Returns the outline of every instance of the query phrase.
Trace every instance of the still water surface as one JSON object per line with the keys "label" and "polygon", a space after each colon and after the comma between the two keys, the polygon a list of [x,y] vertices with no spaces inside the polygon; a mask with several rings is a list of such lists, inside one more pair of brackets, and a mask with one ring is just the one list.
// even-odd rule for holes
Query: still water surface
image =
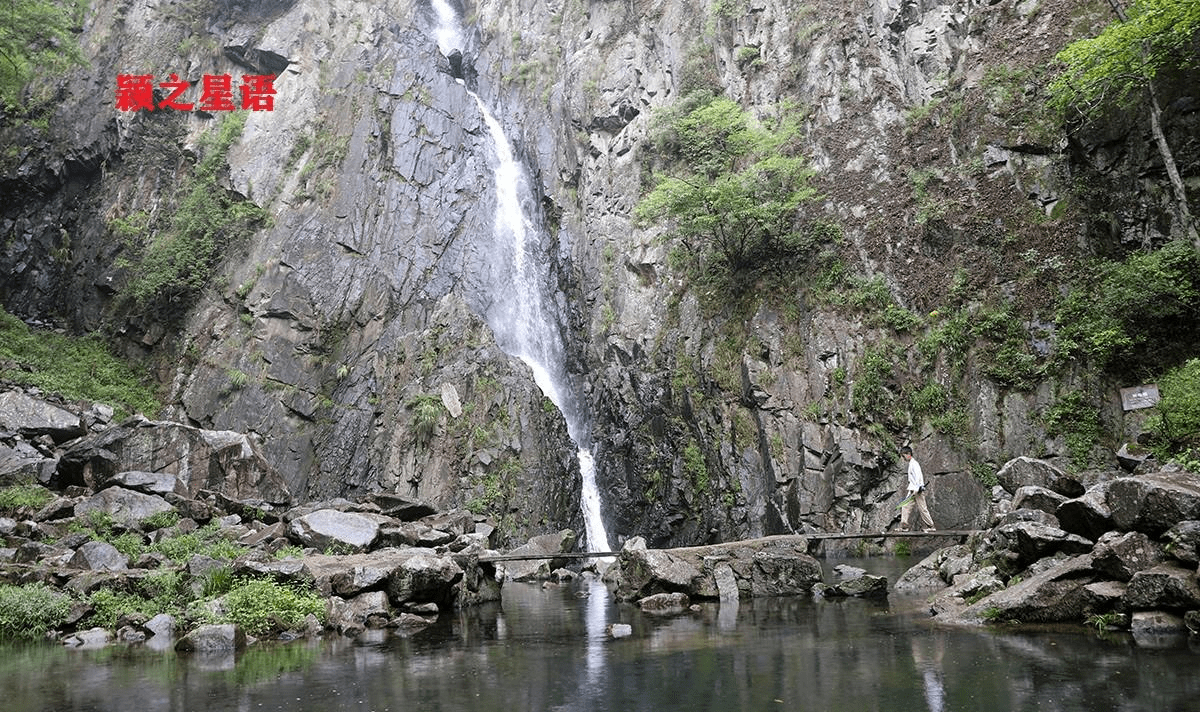
{"label": "still water surface", "polygon": [[[87,652],[49,645],[0,648],[0,709],[4,712],[152,712],[160,710],[285,710],[297,712],[384,711],[522,712],[527,711],[733,711],[737,710],[934,712],[1035,710],[1095,712],[1200,710],[1200,652],[1184,643],[1152,649],[1137,646],[1125,635],[1100,636],[1083,630],[1026,632],[931,627],[919,599],[891,597],[887,602],[769,599],[731,605],[706,604],[699,614],[659,620],[643,616],[633,607],[613,603],[602,585],[582,583],[572,586],[505,585],[504,602],[443,616],[437,625],[409,637],[386,634],[256,647],[234,657],[176,656],[173,652],[118,646]],[[906,562],[891,558],[850,562],[894,579]],[[617,641],[605,635],[610,623],[630,623],[634,635]]]}

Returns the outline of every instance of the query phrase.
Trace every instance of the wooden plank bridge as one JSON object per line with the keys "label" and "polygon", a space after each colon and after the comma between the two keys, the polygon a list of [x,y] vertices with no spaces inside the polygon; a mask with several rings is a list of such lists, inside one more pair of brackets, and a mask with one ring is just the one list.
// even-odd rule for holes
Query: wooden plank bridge
{"label": "wooden plank bridge", "polygon": [[[856,533],[826,532],[818,532],[796,535],[808,539],[810,549],[818,542],[833,540],[900,538],[925,538],[954,537],[961,542],[979,530],[937,530],[932,532],[916,531],[862,532]],[[480,562],[527,561],[531,560],[613,558],[620,556],[621,551],[607,551],[605,552],[573,552],[530,554],[509,554],[478,557]]]}

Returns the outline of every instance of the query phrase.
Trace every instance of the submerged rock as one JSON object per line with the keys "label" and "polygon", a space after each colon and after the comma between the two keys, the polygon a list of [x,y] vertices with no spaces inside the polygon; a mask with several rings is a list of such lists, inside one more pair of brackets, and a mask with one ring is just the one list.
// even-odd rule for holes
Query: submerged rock
{"label": "submerged rock", "polygon": [[241,628],[232,624],[211,624],[202,625],[181,638],[175,645],[175,651],[180,652],[217,653],[231,652],[245,649],[247,642],[247,637]]}

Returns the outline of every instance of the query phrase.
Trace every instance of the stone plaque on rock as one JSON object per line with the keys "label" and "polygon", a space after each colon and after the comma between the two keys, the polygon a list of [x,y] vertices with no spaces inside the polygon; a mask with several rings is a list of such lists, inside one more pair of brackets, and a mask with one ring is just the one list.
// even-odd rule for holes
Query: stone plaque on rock
{"label": "stone plaque on rock", "polygon": [[1123,410],[1128,411],[1149,408],[1157,404],[1161,400],[1157,384],[1147,384],[1120,389]]}

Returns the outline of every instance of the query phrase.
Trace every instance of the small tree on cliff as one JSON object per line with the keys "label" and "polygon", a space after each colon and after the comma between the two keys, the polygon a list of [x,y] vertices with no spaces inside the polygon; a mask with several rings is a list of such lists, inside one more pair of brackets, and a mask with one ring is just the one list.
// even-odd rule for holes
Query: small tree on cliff
{"label": "small tree on cliff", "polygon": [[813,173],[801,157],[790,155],[798,133],[796,122],[788,116],[773,130],[760,126],[732,100],[705,93],[693,94],[658,119],[660,153],[671,159],[666,174],[658,176],[654,187],[639,203],[634,211],[640,222],[669,219],[687,254],[698,261],[710,274],[716,269],[728,275],[797,251],[802,241],[798,228],[799,207],[817,195],[809,183]]}
{"label": "small tree on cliff", "polygon": [[1186,189],[1163,129],[1158,83],[1163,75],[1200,70],[1200,3],[1195,0],[1135,0],[1125,9],[1115,0],[1108,0],[1116,19],[1098,37],[1073,42],[1056,56],[1066,69],[1050,84],[1053,103],[1062,111],[1075,110],[1085,122],[1116,112],[1135,109],[1144,101],[1148,103],[1151,129],[1174,193],[1177,213],[1185,234],[1200,250],[1200,237],[1190,211]]}

